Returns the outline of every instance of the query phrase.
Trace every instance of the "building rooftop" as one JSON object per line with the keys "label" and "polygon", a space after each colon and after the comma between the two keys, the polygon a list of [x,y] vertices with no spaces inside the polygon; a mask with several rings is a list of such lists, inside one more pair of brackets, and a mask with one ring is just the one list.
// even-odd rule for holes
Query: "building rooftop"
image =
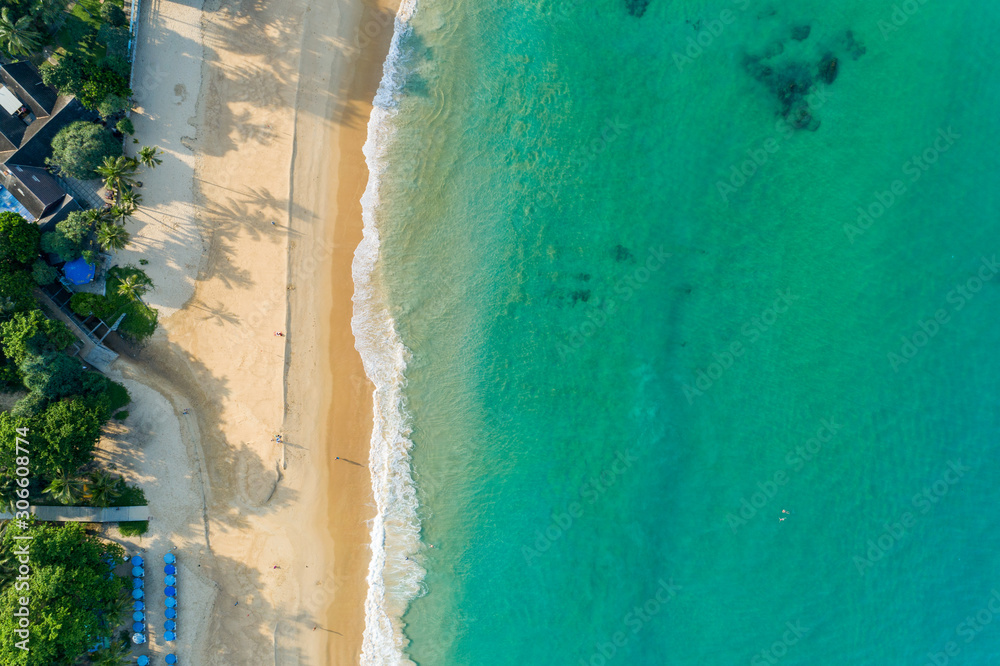
{"label": "building rooftop", "polygon": [[56,210],[66,197],[66,193],[51,174],[40,168],[7,163],[0,168],[0,183],[13,194],[35,219],[43,219]]}
{"label": "building rooftop", "polygon": [[29,107],[36,117],[40,118],[50,115],[55,108],[58,96],[55,90],[43,82],[37,70],[32,64],[26,61],[0,65],[0,80],[11,89],[16,96]]}

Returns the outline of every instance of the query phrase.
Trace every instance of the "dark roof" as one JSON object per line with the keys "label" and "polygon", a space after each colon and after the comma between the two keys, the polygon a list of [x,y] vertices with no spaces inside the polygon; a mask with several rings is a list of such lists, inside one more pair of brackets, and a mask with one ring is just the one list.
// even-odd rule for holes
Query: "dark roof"
{"label": "dark roof", "polygon": [[57,94],[55,90],[44,83],[35,67],[26,61],[0,65],[0,79],[30,108],[37,118],[50,115],[56,106]]}
{"label": "dark roof", "polygon": [[55,211],[65,198],[66,193],[51,174],[40,168],[12,164],[8,163],[2,175],[2,183],[28,211],[36,220],[40,220]]}
{"label": "dark roof", "polygon": [[65,219],[71,212],[83,210],[77,201],[71,196],[67,194],[59,205],[55,208],[50,217],[38,221],[40,228],[43,232],[54,229],[55,224]]}
{"label": "dark roof", "polygon": [[51,141],[60,129],[73,122],[81,120],[92,121],[97,116],[93,112],[86,110],[76,98],[60,98],[59,103],[50,117],[38,119],[29,126],[22,146],[6,159],[7,163],[27,166],[44,167],[46,158],[52,154]]}
{"label": "dark roof", "polygon": [[0,108],[0,147],[4,150],[14,150],[20,146],[26,130],[28,126],[20,119],[13,115],[7,113],[4,109]]}

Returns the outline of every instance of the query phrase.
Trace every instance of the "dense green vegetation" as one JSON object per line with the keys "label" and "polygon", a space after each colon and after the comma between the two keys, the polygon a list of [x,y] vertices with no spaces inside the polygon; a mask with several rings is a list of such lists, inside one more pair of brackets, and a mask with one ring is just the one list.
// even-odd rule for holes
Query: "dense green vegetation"
{"label": "dense green vegetation", "polygon": [[[31,489],[35,498],[55,479],[72,477],[92,461],[92,452],[104,424],[131,401],[126,388],[95,371],[85,369],[79,359],[65,352],[76,338],[63,323],[49,318],[40,310],[32,292],[31,266],[36,263],[39,251],[49,236],[40,240],[35,225],[15,216],[0,216],[0,237],[6,241],[0,259],[0,291],[5,297],[0,315],[0,380],[5,390],[22,390],[27,392],[9,412],[0,413],[0,499],[7,503],[11,498],[15,453],[15,435],[18,428],[28,428],[32,435],[32,470],[37,486]],[[98,297],[136,320],[135,331],[149,335],[156,319],[156,311],[116,293],[113,299]],[[114,286],[130,279],[137,284],[150,284],[137,269],[111,269],[116,271]],[[83,226],[88,222],[81,216],[74,219],[74,223]],[[80,235],[63,234],[74,242]]]}
{"label": "dense green vegetation", "polygon": [[[127,578],[112,575],[113,568],[123,563],[124,551],[119,545],[88,535],[80,524],[70,523],[64,526],[33,524],[24,532],[8,524],[4,530],[0,546],[0,632],[5,638],[0,643],[0,663],[7,665],[42,666],[77,663],[77,659],[95,644],[111,640],[124,615],[130,607]],[[28,608],[31,630],[30,650],[20,650],[16,644],[17,616],[25,590],[30,590]],[[25,541],[15,536],[30,536],[30,571],[20,590],[15,582],[18,574],[18,556]]]}
{"label": "dense green vegetation", "polygon": [[[58,60],[54,64],[47,62],[40,68],[43,80],[63,94],[75,95],[86,108],[113,115],[126,111],[129,107],[128,100],[132,93],[128,86],[130,67],[128,47],[129,36],[126,18],[119,4],[112,0],[101,3],[96,0],[77,0],[56,35]],[[2,22],[0,22],[0,44],[3,40]]]}
{"label": "dense green vegetation", "polygon": [[[18,500],[39,504],[89,505],[98,507],[147,505],[144,490],[95,465],[94,448],[110,418],[125,420],[131,399],[126,387],[87,367],[75,355],[75,336],[66,325],[44,313],[35,297],[36,286],[54,284],[62,273],[39,254],[44,251],[55,264],[81,257],[97,266],[100,252],[117,252],[131,240],[124,224],[141,203],[136,177],[139,167],[154,168],[160,161],[157,148],[143,148],[135,159],[124,157],[120,138],[136,130],[125,114],[131,106],[129,35],[121,0],[77,0],[68,8],[65,0],[0,0],[0,55],[28,57],[37,64],[42,46],[55,46],[55,59],[40,66],[43,80],[63,94],[75,95],[86,108],[98,111],[108,129],[95,123],[77,122],[63,128],[52,141],[50,164],[65,176],[81,179],[103,178],[115,205],[70,214],[46,234],[15,213],[0,213],[0,390],[20,397],[9,411],[0,411],[0,506],[10,511]],[[83,663],[127,664],[129,647],[127,631],[116,638],[114,633],[128,622],[129,598],[127,580],[111,573],[123,560],[123,548],[88,534],[79,524],[48,525],[29,522],[27,535],[10,522],[0,526],[0,664],[39,665]],[[106,296],[76,293],[70,307],[82,316],[97,315],[110,325],[122,317],[118,333],[136,342],[150,337],[157,326],[157,312],[140,300],[153,283],[141,269],[126,265],[107,271]],[[14,539],[14,534],[31,537],[30,593],[17,587],[17,550],[24,541]],[[25,598],[31,617],[30,651],[17,648],[17,614]],[[30,440],[30,475],[18,476],[17,467],[25,465],[23,452],[16,449],[19,434]],[[148,531],[148,521],[119,523],[122,536],[140,536]],[[104,646],[85,657],[88,648]]]}
{"label": "dense green vegetation", "polygon": [[83,121],[79,121],[70,124],[60,130],[52,140],[52,155],[47,161],[64,175],[83,180],[94,178],[94,173],[107,157],[119,157],[123,152],[121,142],[116,140],[109,131],[97,124]]}
{"label": "dense green vegetation", "polygon": [[120,324],[118,331],[122,336],[137,342],[147,339],[156,329],[158,318],[158,311],[140,300],[141,296],[153,287],[152,282],[142,270],[132,266],[115,267],[108,270],[106,291],[107,296],[85,293],[78,293],[73,296],[70,302],[71,309],[81,316],[97,316],[112,325],[120,316],[125,315]]}

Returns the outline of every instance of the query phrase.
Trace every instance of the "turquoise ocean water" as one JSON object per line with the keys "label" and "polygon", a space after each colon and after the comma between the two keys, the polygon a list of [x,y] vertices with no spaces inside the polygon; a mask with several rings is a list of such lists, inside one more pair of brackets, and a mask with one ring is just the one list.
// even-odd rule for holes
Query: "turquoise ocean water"
{"label": "turquoise ocean water", "polygon": [[703,1],[629,0],[422,0],[404,6],[365,147],[373,175],[365,199],[366,237],[356,256],[355,333],[376,393],[371,465],[377,505],[363,663],[435,665],[1000,664],[1000,532],[996,515],[1000,420],[1000,205],[1000,70],[994,65],[1000,6],[978,0]]}

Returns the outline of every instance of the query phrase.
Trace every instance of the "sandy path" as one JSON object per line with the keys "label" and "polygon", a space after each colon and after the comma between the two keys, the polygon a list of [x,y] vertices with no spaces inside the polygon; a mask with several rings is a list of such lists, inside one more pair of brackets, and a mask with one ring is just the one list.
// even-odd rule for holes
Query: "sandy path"
{"label": "sandy path", "polygon": [[183,633],[175,648],[185,664],[357,664],[363,627],[364,577],[368,566],[367,520],[372,513],[367,463],[371,394],[350,334],[350,261],[360,236],[360,199],[367,177],[361,152],[367,118],[392,30],[391,14],[354,1],[208,2],[203,10],[161,0],[146,5],[136,66],[137,138],[166,149],[164,164],[143,176],[144,213],[130,226],[142,254],[122,253],[125,261],[149,260],[146,268],[158,287],[146,299],[161,309],[161,331],[145,349],[115,364],[133,383],[134,404],[122,438],[135,440],[137,454],[121,463],[123,471],[151,485],[151,533],[143,542],[154,558],[173,545],[185,567],[188,598],[182,598],[180,616],[203,630]]}

